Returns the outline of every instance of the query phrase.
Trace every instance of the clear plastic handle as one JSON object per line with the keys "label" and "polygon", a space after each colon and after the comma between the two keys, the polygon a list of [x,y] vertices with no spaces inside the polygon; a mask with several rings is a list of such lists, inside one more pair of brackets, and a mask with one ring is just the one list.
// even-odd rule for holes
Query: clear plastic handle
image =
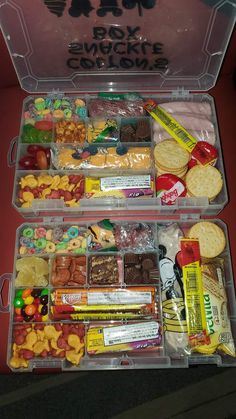
{"label": "clear plastic handle", "polygon": [[15,137],[11,140],[7,155],[7,159],[8,167],[13,167],[16,163],[16,154],[15,150],[16,144],[18,140],[18,137]]}
{"label": "clear plastic handle", "polygon": [[[10,287],[11,283],[12,275],[11,273],[6,273],[0,276],[0,313],[8,313],[10,308],[10,300],[9,302],[10,294]],[[7,305],[4,305],[3,302],[3,298],[2,294],[4,285],[7,280],[9,283],[8,296],[8,300]]]}

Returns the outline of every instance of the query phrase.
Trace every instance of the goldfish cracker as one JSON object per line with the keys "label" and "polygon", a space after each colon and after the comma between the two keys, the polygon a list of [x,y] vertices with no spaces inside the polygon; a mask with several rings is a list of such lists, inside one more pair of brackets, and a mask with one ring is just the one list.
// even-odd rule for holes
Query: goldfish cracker
{"label": "goldfish cracker", "polygon": [[75,352],[78,353],[84,348],[84,343],[81,343],[79,337],[77,335],[73,334],[72,334],[68,336],[68,343],[73,349],[74,347]]}
{"label": "goldfish cracker", "polygon": [[37,340],[37,335],[35,331],[30,331],[27,335],[25,340],[25,344],[20,346],[22,347],[20,348],[26,349],[33,350],[33,346],[36,344]]}
{"label": "goldfish cracker", "polygon": [[79,365],[81,359],[83,355],[83,352],[76,353],[74,350],[69,350],[71,351],[66,351],[66,359],[70,362],[75,365]]}
{"label": "goldfish cracker", "polygon": [[35,198],[34,197],[33,193],[29,192],[23,192],[23,200],[26,202],[33,202],[31,201]]}
{"label": "goldfish cracker", "polygon": [[45,185],[51,185],[53,181],[53,177],[49,175],[40,175],[38,178],[38,186]]}
{"label": "goldfish cracker", "polygon": [[38,186],[38,182],[36,178],[32,175],[27,175],[27,177],[26,175],[24,179],[25,181],[25,186],[29,186],[30,188],[34,188]]}
{"label": "goldfish cracker", "polygon": [[22,368],[20,367],[24,368],[28,368],[29,362],[23,358],[18,358],[20,357],[13,356],[10,360],[10,366],[15,369]]}
{"label": "goldfish cracker", "polygon": [[57,341],[57,340],[62,333],[62,331],[57,331],[54,326],[50,325],[46,325],[44,329],[45,337],[49,339],[53,339]]}
{"label": "goldfish cracker", "polygon": [[43,199],[46,199],[47,195],[50,195],[51,191],[51,189],[49,188],[45,188],[42,192],[42,194],[41,195]]}
{"label": "goldfish cracker", "polygon": [[53,180],[51,184],[51,189],[53,189],[57,190],[60,183],[60,179],[61,180],[59,175],[55,175],[53,178]]}

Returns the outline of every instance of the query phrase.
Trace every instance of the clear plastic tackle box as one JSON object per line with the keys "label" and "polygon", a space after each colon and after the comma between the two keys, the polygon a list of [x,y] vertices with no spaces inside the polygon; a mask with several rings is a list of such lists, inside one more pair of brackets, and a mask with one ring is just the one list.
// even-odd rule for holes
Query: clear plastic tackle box
{"label": "clear plastic tackle box", "polygon": [[[228,328],[220,337],[222,347],[199,352],[184,344],[179,351],[166,335],[167,322],[164,312],[172,309],[163,301],[163,280],[160,273],[162,247],[158,237],[159,228],[175,224],[185,233],[205,215],[218,215],[228,201],[226,182],[214,99],[206,92],[215,85],[235,22],[235,5],[234,1],[180,0],[177,4],[171,0],[109,1],[38,1],[26,8],[23,0],[0,0],[0,16],[2,29],[21,87],[30,94],[23,103],[16,154],[15,163],[15,178],[13,192],[13,206],[26,218],[35,218],[34,223],[28,223],[17,230],[14,269],[11,282],[9,309],[11,314],[8,351],[8,364],[13,371],[30,371],[36,368],[89,369],[187,367],[192,364],[211,363],[224,366],[235,365],[235,359],[223,344],[235,345],[235,299],[228,238],[225,225],[219,220],[213,221],[224,232],[225,246],[219,254],[225,277],[220,279],[221,290],[225,288],[227,296],[223,301],[220,314],[215,307],[215,319],[221,316]],[[151,98],[162,105],[198,139],[210,142],[216,148],[218,156],[215,167],[220,172],[223,185],[216,197],[186,195],[177,198],[173,205],[165,205],[157,192],[155,148],[160,141],[170,138],[143,109],[144,102]],[[132,224],[144,225],[154,237],[152,246],[120,248],[96,251],[90,248],[89,233],[92,219],[94,224],[105,218],[132,229]],[[37,226],[51,230],[58,227],[63,229],[79,226],[80,245],[68,251],[67,247],[49,248],[41,254],[28,253],[19,247],[21,232],[25,229],[30,231]],[[46,269],[47,281],[38,287],[17,285],[17,260],[31,260],[32,256],[41,260],[41,269]],[[94,284],[92,280],[92,260],[99,254],[118,274],[115,282]],[[62,257],[69,271],[80,272],[81,282],[72,281],[66,286],[53,281],[58,257]],[[25,322],[21,317],[21,307],[15,307],[16,301],[30,290],[36,291],[27,296],[32,304],[24,304],[23,308],[34,305],[34,299],[43,311],[36,321],[31,313]],[[154,263],[152,279],[142,270],[141,280],[126,281],[126,270],[135,262],[129,254],[135,255],[137,267]],[[77,304],[78,294],[89,311],[77,311],[74,316],[58,309],[55,302],[61,299]],[[121,182],[121,194],[93,195],[94,191],[113,183]],[[48,157],[42,164],[32,160],[33,150],[42,151]],[[137,196],[125,193],[128,181],[132,183],[135,194],[138,188],[149,190]],[[181,331],[186,340],[186,317],[183,310],[179,319]],[[168,299],[181,298],[182,287],[175,291],[171,290]],[[105,307],[102,315],[98,316],[97,303],[100,298]],[[133,129],[133,136],[127,138],[124,134],[127,125]],[[136,134],[139,126],[145,127],[145,133],[138,137]],[[27,278],[32,267],[27,266],[21,275]],[[37,188],[45,189],[45,181],[48,188],[43,197]],[[109,350],[111,345],[118,345],[120,350]],[[122,304],[129,305],[124,315]],[[120,311],[113,308],[119,303]],[[69,136],[65,141],[65,129]],[[12,154],[13,142],[8,154]],[[147,252],[149,262],[145,262]]]}

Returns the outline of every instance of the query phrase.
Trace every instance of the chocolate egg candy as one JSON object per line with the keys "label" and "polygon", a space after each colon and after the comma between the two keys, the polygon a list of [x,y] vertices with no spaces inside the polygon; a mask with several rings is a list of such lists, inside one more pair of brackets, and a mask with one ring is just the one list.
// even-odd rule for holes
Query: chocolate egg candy
{"label": "chocolate egg candy", "polygon": [[41,310],[41,315],[44,316],[48,313],[48,306],[46,305],[44,305]]}
{"label": "chocolate egg candy", "polygon": [[34,316],[25,315],[24,317],[24,321],[28,322],[32,321],[32,320]]}
{"label": "chocolate egg candy", "polygon": [[44,305],[48,303],[48,295],[44,295],[40,296],[40,303]]}
{"label": "chocolate egg candy", "polygon": [[39,289],[33,289],[31,293],[31,295],[35,298],[39,297],[41,294],[41,290]]}
{"label": "chocolate egg candy", "polygon": [[16,297],[14,300],[13,304],[15,308],[20,308],[24,306],[24,300],[20,297]]}

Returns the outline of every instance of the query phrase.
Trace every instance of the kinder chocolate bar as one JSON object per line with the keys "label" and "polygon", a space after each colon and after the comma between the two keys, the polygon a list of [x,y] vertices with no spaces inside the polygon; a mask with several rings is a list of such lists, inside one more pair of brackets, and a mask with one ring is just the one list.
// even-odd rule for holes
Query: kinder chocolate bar
{"label": "kinder chocolate bar", "polygon": [[130,351],[140,351],[157,349],[161,342],[161,333],[159,324],[154,321],[148,321],[150,322],[135,323],[123,325],[101,325],[97,327],[90,326],[87,332],[86,342],[88,354],[92,355],[111,352]]}

